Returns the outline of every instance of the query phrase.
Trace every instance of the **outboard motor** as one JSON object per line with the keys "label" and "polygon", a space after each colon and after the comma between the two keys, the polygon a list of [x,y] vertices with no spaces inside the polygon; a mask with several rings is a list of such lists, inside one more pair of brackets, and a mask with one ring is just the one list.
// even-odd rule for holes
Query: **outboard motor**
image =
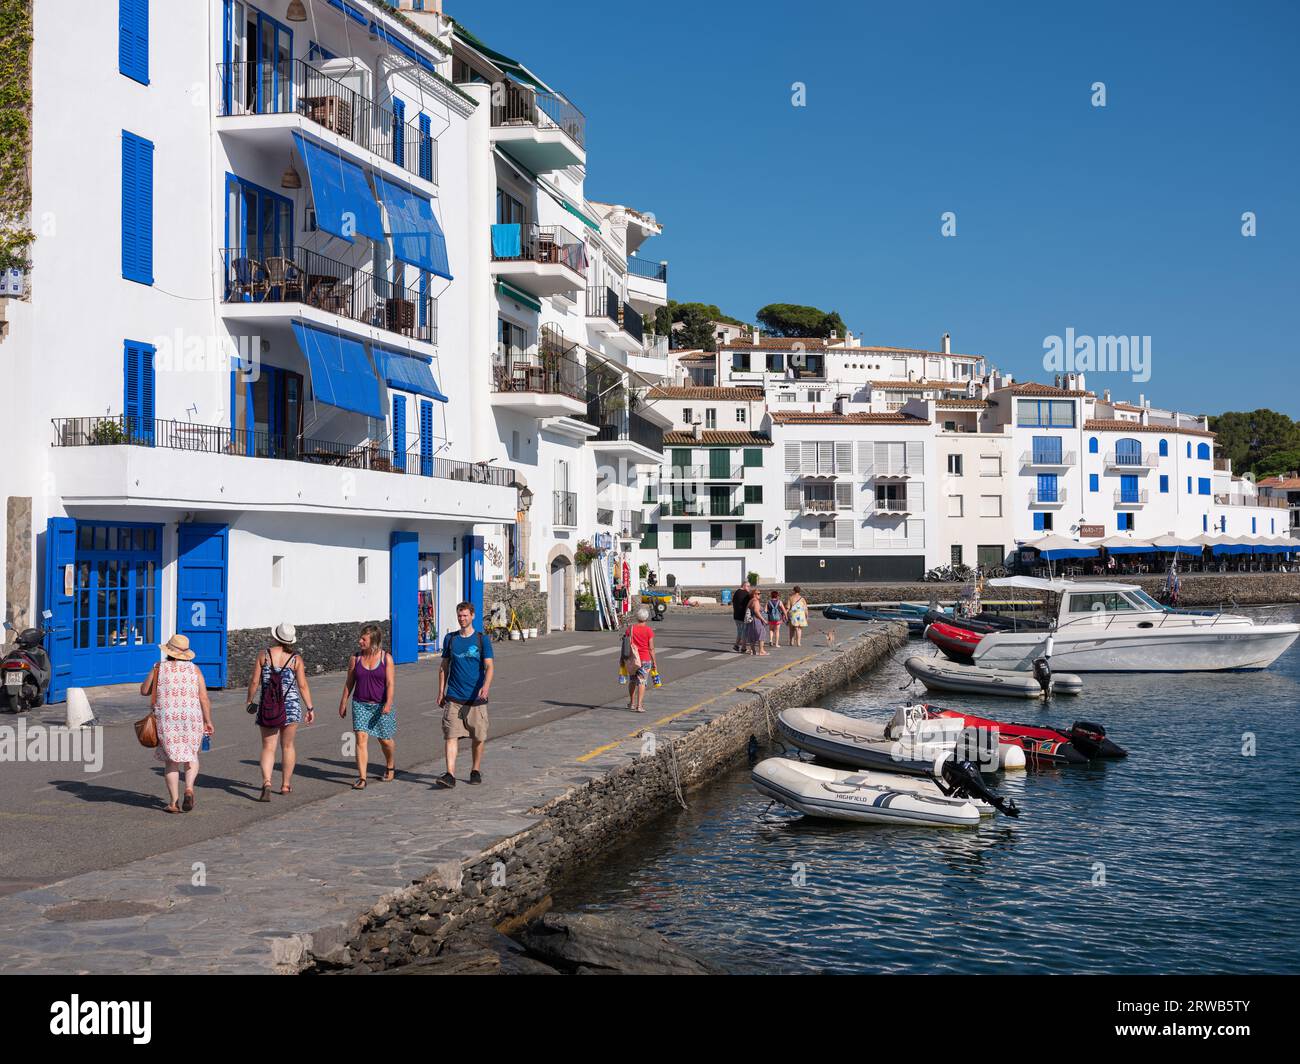
{"label": "outboard motor", "polygon": [[1050,698],[1052,691],[1052,674],[1049,662],[1046,657],[1038,657],[1033,663],[1032,671],[1043,692],[1044,697]]}
{"label": "outboard motor", "polygon": [[1013,800],[1002,797],[985,785],[977,769],[968,761],[958,761],[952,758],[943,761],[941,768],[942,779],[938,785],[950,796],[982,799],[1006,815],[1015,818],[1020,817],[1020,811]]}
{"label": "outboard motor", "polygon": [[1089,758],[1119,759],[1127,756],[1127,751],[1116,744],[1108,738],[1102,725],[1086,721],[1075,721],[1069,732],[1072,744],[1082,753]]}

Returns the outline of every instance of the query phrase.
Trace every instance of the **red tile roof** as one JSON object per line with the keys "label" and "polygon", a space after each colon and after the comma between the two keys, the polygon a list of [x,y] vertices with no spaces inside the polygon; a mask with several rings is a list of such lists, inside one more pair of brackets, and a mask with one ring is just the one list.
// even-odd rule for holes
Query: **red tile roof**
{"label": "red tile roof", "polygon": [[964,398],[966,399],[941,399],[935,400],[935,409],[960,410],[975,410],[987,408],[990,404],[985,400]]}
{"label": "red tile roof", "polygon": [[1261,488],[1265,487],[1289,490],[1300,490],[1300,475],[1294,475],[1286,476],[1278,475],[1273,477],[1266,478],[1258,481],[1257,486]]}
{"label": "red tile roof", "polygon": [[1089,430],[1137,432],[1145,432],[1163,434],[1185,434],[1213,438],[1215,433],[1186,426],[1143,424],[1139,422],[1114,419],[1089,419],[1084,421],[1083,428]]}
{"label": "red tile roof", "polygon": [[1066,389],[1034,382],[1025,382],[1010,386],[1004,390],[1017,394],[1028,395],[1057,396],[1072,398],[1088,397],[1095,398],[1095,393],[1084,391],[1073,391]]}
{"label": "red tile roof", "polygon": [[856,412],[845,414],[830,412],[814,412],[784,411],[771,413],[773,421],[779,424],[845,424],[919,426],[930,425],[930,420],[910,416],[901,412]]}
{"label": "red tile roof", "polygon": [[683,446],[771,446],[772,442],[770,438],[757,432],[731,431],[702,431],[698,439],[690,431],[670,431],[663,434],[664,445]]}
{"label": "red tile roof", "polygon": [[764,397],[763,388],[751,386],[718,387],[712,386],[677,386],[661,385],[650,388],[646,397],[651,399],[710,400],[729,400],[762,401]]}
{"label": "red tile roof", "polygon": [[874,381],[870,382],[872,389],[887,390],[966,390],[967,385],[965,381],[927,380],[916,381],[894,380]]}

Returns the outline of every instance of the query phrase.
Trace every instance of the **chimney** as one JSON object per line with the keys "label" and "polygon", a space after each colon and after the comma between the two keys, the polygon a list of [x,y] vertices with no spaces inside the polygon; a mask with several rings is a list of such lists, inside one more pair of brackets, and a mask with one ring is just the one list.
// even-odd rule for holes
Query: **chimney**
{"label": "chimney", "polygon": [[1109,388],[1103,390],[1103,402],[1107,403],[1111,403],[1111,394]]}
{"label": "chimney", "polygon": [[941,343],[941,352],[944,354],[951,354],[951,337],[949,333],[945,332],[942,336]]}
{"label": "chimney", "polygon": [[699,441],[702,437],[702,429],[701,422],[697,421],[693,421],[691,424],[691,433],[694,440]]}
{"label": "chimney", "polygon": [[753,345],[756,347],[760,346],[761,340],[761,333],[757,326],[751,328],[751,337]]}

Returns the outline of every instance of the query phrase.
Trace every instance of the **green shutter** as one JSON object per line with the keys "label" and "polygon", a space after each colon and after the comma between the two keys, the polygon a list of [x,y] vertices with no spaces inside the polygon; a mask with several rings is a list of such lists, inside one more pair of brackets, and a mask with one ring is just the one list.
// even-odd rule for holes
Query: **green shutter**
{"label": "green shutter", "polygon": [[651,550],[658,550],[658,525],[652,524],[647,526],[640,544],[642,549]]}
{"label": "green shutter", "polygon": [[761,504],[763,501],[763,490],[761,485],[746,485],[744,489],[744,502],[747,504]]}
{"label": "green shutter", "polygon": [[727,479],[730,471],[730,450],[726,448],[712,448],[709,452],[709,476],[714,479]]}
{"label": "green shutter", "polygon": [[675,524],[673,527],[673,548],[676,550],[687,550],[691,549],[691,536],[692,526],[689,524]]}
{"label": "green shutter", "polygon": [[761,448],[745,448],[744,451],[743,463],[745,467],[750,468],[761,467],[763,463],[763,456]]}

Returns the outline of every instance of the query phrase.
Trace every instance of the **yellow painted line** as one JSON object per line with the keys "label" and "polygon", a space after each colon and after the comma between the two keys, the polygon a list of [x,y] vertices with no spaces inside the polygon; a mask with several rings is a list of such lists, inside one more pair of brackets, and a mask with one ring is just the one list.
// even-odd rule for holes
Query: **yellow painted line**
{"label": "yellow painted line", "polygon": [[[696,711],[730,694],[813,659],[818,655],[812,654],[791,662],[771,671],[746,681],[742,684],[697,703],[685,709],[651,722],[648,726],[652,728],[666,724]],[[596,748],[575,759],[580,763],[588,761],[619,746],[624,742],[637,737],[647,729],[643,726],[619,739]]]}

